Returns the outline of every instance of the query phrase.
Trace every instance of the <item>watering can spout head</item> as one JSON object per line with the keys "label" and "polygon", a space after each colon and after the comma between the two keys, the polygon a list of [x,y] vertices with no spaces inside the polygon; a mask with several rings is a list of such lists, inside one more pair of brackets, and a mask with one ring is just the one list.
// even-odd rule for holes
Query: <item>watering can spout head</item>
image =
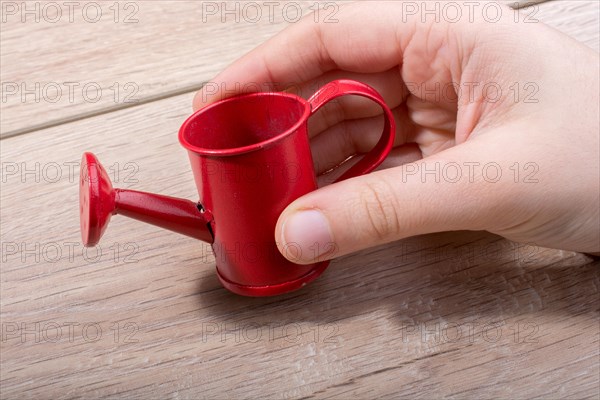
{"label": "watering can spout head", "polygon": [[211,224],[213,215],[199,204],[188,200],[131,190],[116,189],[112,186],[109,176],[104,168],[92,153],[87,152],[83,154],[80,171],[79,189],[80,211],[80,225],[83,244],[87,246],[93,246],[98,243],[105,230],[113,214],[120,214],[210,243],[214,242]]}

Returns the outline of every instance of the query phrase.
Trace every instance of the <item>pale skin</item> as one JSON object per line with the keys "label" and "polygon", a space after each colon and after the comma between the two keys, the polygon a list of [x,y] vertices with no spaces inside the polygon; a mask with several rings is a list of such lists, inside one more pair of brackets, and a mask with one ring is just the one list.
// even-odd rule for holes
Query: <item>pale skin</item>
{"label": "pale skin", "polygon": [[[307,264],[416,235],[442,231],[485,230],[514,241],[546,247],[589,253],[600,253],[600,227],[599,54],[541,23],[514,22],[514,12],[506,8],[500,21],[493,23],[474,12],[474,22],[465,17],[454,23],[404,15],[401,2],[369,3],[345,4],[336,15],[338,23],[316,23],[311,16],[296,23],[230,65],[212,80],[228,91],[197,94],[194,100],[195,110],[232,94],[231,89],[251,81],[271,90],[283,90],[292,84],[305,99],[323,84],[337,78],[356,79],[375,88],[393,110],[397,125],[395,147],[377,172],[325,186],[296,200],[281,214],[274,235],[280,249],[293,242],[300,252],[282,252],[293,262]],[[368,100],[348,96],[324,108],[308,122],[315,165],[319,173],[355,154],[367,153],[382,135],[382,109]],[[315,242],[325,251],[335,242],[335,252],[328,251],[315,258]],[[489,83],[494,87],[485,92],[482,85]],[[492,170],[482,168],[494,162]]]}

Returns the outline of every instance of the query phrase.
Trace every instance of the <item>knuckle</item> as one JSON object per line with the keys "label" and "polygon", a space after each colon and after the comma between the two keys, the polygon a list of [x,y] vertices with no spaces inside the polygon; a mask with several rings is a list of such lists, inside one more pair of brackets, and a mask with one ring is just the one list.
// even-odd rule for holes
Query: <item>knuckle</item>
{"label": "knuckle", "polygon": [[360,201],[364,211],[364,219],[371,234],[379,241],[387,240],[398,235],[400,230],[400,223],[395,205],[396,203],[392,188],[384,181],[376,182],[365,182],[360,191]]}

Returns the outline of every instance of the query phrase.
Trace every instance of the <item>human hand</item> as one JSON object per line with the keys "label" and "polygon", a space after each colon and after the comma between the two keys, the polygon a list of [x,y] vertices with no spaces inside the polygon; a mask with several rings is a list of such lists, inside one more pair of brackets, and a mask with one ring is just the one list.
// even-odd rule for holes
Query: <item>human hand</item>
{"label": "human hand", "polygon": [[[499,22],[491,23],[475,12],[473,23],[463,17],[456,23],[404,15],[402,2],[365,3],[343,5],[337,14],[338,23],[316,23],[309,17],[285,30],[226,68],[213,80],[221,91],[200,91],[193,100],[195,109],[236,93],[231,88],[287,89],[293,83],[296,93],[306,98],[328,81],[339,78],[355,79],[374,87],[393,110],[397,128],[395,147],[379,171],[323,187],[296,200],[281,214],[274,236],[280,248],[292,242],[304,251],[287,256],[296,263],[310,263],[418,234],[458,230],[486,230],[519,242],[583,252],[600,252],[599,54],[542,24],[514,23],[514,12],[506,8]],[[351,156],[368,152],[379,139],[383,120],[381,109],[369,100],[347,96],[322,108],[308,123],[316,171],[323,172]],[[337,250],[314,258],[313,248],[328,249],[333,241]]]}

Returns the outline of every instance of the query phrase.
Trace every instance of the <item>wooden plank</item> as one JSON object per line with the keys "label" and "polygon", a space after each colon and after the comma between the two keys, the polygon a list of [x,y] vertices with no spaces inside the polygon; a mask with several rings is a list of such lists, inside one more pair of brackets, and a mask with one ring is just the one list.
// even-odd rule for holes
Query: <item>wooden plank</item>
{"label": "wooden plank", "polygon": [[[115,2],[75,2],[76,6],[68,6],[69,2],[34,2],[27,6],[32,13],[26,14],[21,2],[4,1],[2,22],[0,29],[2,38],[0,79],[2,83],[2,100],[0,104],[0,137],[8,137],[150,101],[195,90],[233,60],[296,20],[298,12],[304,16],[317,7],[318,1],[277,2],[276,6],[261,2],[238,2],[239,13],[229,14],[222,2],[157,1],[140,0]],[[546,3],[534,6],[532,17],[555,24],[594,48],[598,47],[597,1],[554,1],[550,7]],[[321,11],[319,18],[325,18],[334,11],[333,2],[322,2],[319,7],[328,7]],[[260,17],[253,7],[246,4],[261,4]],[[512,5],[524,3],[506,0]],[[62,6],[58,12],[54,5]]]}
{"label": "wooden plank", "polygon": [[599,52],[600,52],[600,2],[593,0],[589,1],[585,0],[581,1],[577,0],[562,0],[543,3],[532,7],[527,7],[520,11],[533,19],[544,23],[572,37],[576,40]]}
{"label": "wooden plank", "polygon": [[594,397],[598,392],[598,264],[581,254],[517,245],[487,233],[459,232],[418,237],[337,259],[323,277],[300,291],[276,298],[243,298],[221,288],[214,274],[214,260],[207,245],[116,216],[102,241],[99,251],[82,252],[78,230],[77,176],[64,166],[56,177],[55,166],[72,165],[84,150],[94,150],[110,170],[121,186],[195,199],[195,192],[185,154],[176,141],[176,132],[191,101],[191,95],[184,95],[4,140],[0,150],[3,162],[2,219],[1,321],[2,325],[0,393],[3,398],[132,397],[212,398],[353,397],[438,397],[443,394],[459,397]]}
{"label": "wooden plank", "polygon": [[[0,398],[134,397],[155,398],[409,397],[432,398],[549,397],[574,398],[597,397],[600,387],[598,313],[599,263],[581,254],[518,245],[485,233],[459,232],[418,237],[337,259],[325,275],[301,291],[277,298],[254,299],[235,296],[221,288],[214,275],[214,260],[207,245],[116,216],[97,251],[84,252],[80,244],[77,209],[77,170],[72,172],[84,150],[95,150],[120,186],[195,199],[195,192],[185,154],[176,141],[176,131],[188,112],[192,97],[190,93],[2,140],[0,155],[2,160],[0,306],[1,339],[0,344]],[[567,19],[557,27],[577,31],[576,24]],[[589,41],[598,31],[586,31],[582,38]],[[551,20],[559,21],[563,14],[555,12]],[[562,7],[566,2],[555,1],[551,7]],[[586,29],[590,22],[580,22],[580,29]]]}
{"label": "wooden plank", "polygon": [[[0,73],[4,95],[1,106],[0,132],[5,136],[18,134],[80,117],[130,106],[157,98],[192,91],[211,78],[226,65],[297,19],[296,13],[307,15],[316,1],[268,4],[264,2],[216,2],[136,0],[115,2],[3,2],[2,45],[0,51],[2,66]],[[25,7],[33,13],[24,13]],[[62,6],[58,12],[55,5]]]}

